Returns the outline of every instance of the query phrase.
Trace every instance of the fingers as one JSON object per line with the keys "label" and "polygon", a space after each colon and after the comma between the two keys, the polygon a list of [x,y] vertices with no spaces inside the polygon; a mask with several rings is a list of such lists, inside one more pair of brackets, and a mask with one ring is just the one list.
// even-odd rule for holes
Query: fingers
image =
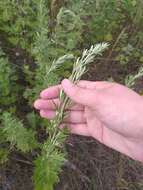
{"label": "fingers", "polygon": [[56,113],[55,112],[51,110],[46,110],[48,111],[44,110],[40,110],[40,116],[47,119],[51,119],[55,118]]}
{"label": "fingers", "polygon": [[[59,99],[51,99],[47,100],[41,99],[39,99],[34,102],[34,107],[39,110],[56,110],[57,108],[60,104],[60,103]],[[80,111],[84,110],[84,107],[78,104],[72,104],[72,105],[66,108],[65,110],[75,110]]]}
{"label": "fingers", "polygon": [[[92,106],[94,101],[98,98],[97,97],[98,94],[96,89],[93,93],[93,89],[92,91],[91,88],[94,88],[94,85],[92,87],[91,83],[94,84],[94,83],[86,81],[82,81],[77,84],[79,85],[76,85],[72,84],[69,80],[65,79],[62,83],[62,86],[58,85],[58,86],[51,87],[43,91],[42,91],[40,95],[42,99],[54,99],[58,97],[60,92],[61,88],[63,88],[66,94],[75,102],[82,105],[87,105]],[[90,89],[85,88],[79,86],[82,86],[87,87],[89,84]],[[37,103],[38,102],[34,103],[37,104]],[[43,107],[45,107],[44,105]],[[96,87],[96,84],[95,85]]]}
{"label": "fingers", "polygon": [[[109,87],[114,84],[109,82],[103,81],[95,81],[97,82],[91,81],[82,80],[78,82],[77,85],[82,88],[93,89],[101,89]],[[53,86],[48,88],[44,90],[40,93],[40,97],[43,99],[50,99],[57,98],[59,95],[59,93],[62,87],[60,86],[62,85],[55,85],[57,86]]]}
{"label": "fingers", "polygon": [[59,99],[46,100],[42,99],[39,99],[34,102],[34,107],[39,110],[43,109],[44,110],[55,110],[60,104],[60,103]]}
{"label": "fingers", "polygon": [[[67,117],[65,117],[64,122],[73,123],[86,123],[86,120],[84,116],[84,112],[82,111],[69,111],[71,112],[67,113]],[[54,119],[56,115],[56,112],[51,110],[41,110],[40,113],[41,117],[49,119]]]}

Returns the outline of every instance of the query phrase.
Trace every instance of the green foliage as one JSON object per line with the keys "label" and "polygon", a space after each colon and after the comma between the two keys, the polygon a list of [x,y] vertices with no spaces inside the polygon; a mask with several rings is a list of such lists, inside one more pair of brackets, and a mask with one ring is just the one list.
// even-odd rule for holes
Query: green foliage
{"label": "green foliage", "polygon": [[[58,175],[65,160],[66,155],[63,146],[68,133],[67,131],[58,131],[56,123],[41,119],[33,110],[33,102],[38,97],[41,90],[51,85],[56,84],[64,77],[68,78],[70,75],[75,58],[71,55],[79,56],[82,48],[90,47],[90,45],[99,41],[110,41],[111,45],[109,60],[111,58],[122,67],[126,68],[129,64],[134,63],[143,64],[143,35],[142,31],[143,23],[143,0],[124,0],[120,1],[110,0],[66,0],[60,1],[54,0],[50,1],[44,0],[6,0],[4,1],[0,0],[0,33],[5,39],[0,38],[0,44],[3,50],[0,49],[0,111],[1,115],[0,122],[0,144],[2,148],[0,148],[0,163],[7,161],[9,153],[15,149],[24,153],[32,150],[38,147],[39,153],[38,158],[35,158],[34,181],[36,190],[52,190],[54,184],[59,181]],[[142,65],[137,74],[127,76],[125,80],[126,85],[133,88],[136,80],[143,76]],[[36,139],[36,133],[44,128],[47,138],[39,140],[45,143],[39,145]],[[73,74],[76,79],[86,72],[79,67],[79,73]],[[59,121],[64,118],[60,111],[60,113]],[[61,100],[65,99],[63,93],[61,93]],[[18,59],[18,65],[16,65],[14,59]],[[26,56],[28,51],[28,56],[23,58],[23,54]],[[23,66],[21,63],[21,59],[23,59]],[[18,49],[19,56],[16,55]],[[73,66],[77,65],[75,61]],[[41,135],[37,134],[38,138]]]}
{"label": "green foliage", "polygon": [[28,113],[26,116],[27,121],[30,127],[35,130],[37,125],[38,122],[39,124],[39,120],[38,116],[33,112],[35,111]]}
{"label": "green foliage", "polygon": [[[34,101],[39,94],[42,89],[46,88],[46,87],[57,83],[58,82],[60,77],[65,76],[67,77],[70,73],[65,71],[68,71],[71,67],[71,63],[67,60],[66,64],[62,67],[61,67],[59,71],[53,73],[47,77],[47,73],[50,68],[51,64],[51,60],[53,60],[58,57],[68,53],[70,50],[70,52],[76,48],[78,44],[81,40],[82,26],[82,22],[79,16],[75,14],[72,10],[69,10],[65,8],[61,8],[58,13],[57,16],[57,20],[55,28],[55,32],[50,35],[49,34],[48,22],[50,19],[48,13],[48,9],[46,9],[46,2],[45,0],[41,0],[37,6],[37,23],[39,23],[37,29],[36,27],[36,32],[33,45],[32,48],[32,54],[34,57],[37,64],[37,67],[35,71],[35,75],[31,81],[30,80],[31,86],[31,88],[27,88],[27,89],[24,94],[24,97],[29,100],[30,104]],[[77,49],[76,52],[78,52]]]}
{"label": "green foliage", "polygon": [[134,88],[134,87],[136,80],[141,78],[142,76],[143,78],[143,67],[140,67],[138,72],[134,75],[128,75],[125,79],[125,85],[130,88]]}
{"label": "green foliage", "polygon": [[0,30],[5,31],[8,36],[8,40],[14,45],[19,45],[23,48],[30,48],[30,43],[29,43],[33,36],[33,31],[32,31],[36,24],[35,25],[34,18],[35,13],[34,8],[34,3],[28,0],[16,1],[17,0],[11,1],[12,0],[8,0],[4,1],[0,1]]}
{"label": "green foliage", "polygon": [[7,149],[3,148],[1,148],[0,151],[0,165],[5,163],[6,161],[7,163],[9,152]]}
{"label": "green foliage", "polygon": [[3,134],[6,140],[6,141],[10,142],[10,147],[16,146],[17,149],[23,152],[27,152],[31,151],[38,146],[38,145],[35,138],[35,132],[32,131],[34,130],[28,129],[27,129],[24,127],[22,122],[14,117],[9,113],[8,112],[4,112],[1,118],[2,122],[3,129],[2,127]]}
{"label": "green foliage", "polygon": [[[61,152],[61,151],[57,149],[53,150],[51,148],[53,147],[51,143],[51,141],[47,141],[44,145],[43,147],[43,151],[41,155],[41,156],[38,157],[35,162],[35,166],[34,177],[33,177],[35,184],[35,190],[53,190],[53,185],[59,181],[59,177],[58,176],[61,170],[61,168],[65,160],[65,154]],[[48,149],[48,153],[47,155],[47,151]]]}
{"label": "green foliage", "polygon": [[[65,155],[59,148],[59,147],[63,147],[64,142],[67,136],[67,135],[64,130],[58,129],[59,125],[63,122],[64,119],[67,114],[65,111],[65,107],[71,103],[70,99],[66,96],[62,90],[61,90],[59,98],[61,103],[59,107],[58,107],[56,111],[56,115],[55,119],[52,120],[50,124],[49,137],[45,144],[44,144],[42,152],[42,156],[38,157],[38,158],[35,163],[36,165],[34,178],[35,184],[35,188],[38,190],[43,189],[53,190],[54,186],[54,184],[58,182],[59,178],[58,179],[58,175],[65,159]],[[102,44],[98,44],[94,46],[93,46],[88,50],[84,50],[82,56],[77,58],[74,63],[73,66],[73,70],[69,78],[72,81],[76,83],[77,81],[81,79],[82,75],[86,72],[87,68],[88,65],[92,62],[93,62],[96,55],[101,55],[102,51],[103,51],[108,48],[108,44],[104,43]],[[68,59],[66,58],[70,58],[72,57],[68,55],[64,55],[66,56],[61,57],[56,61],[54,61],[48,73],[47,72],[47,76],[56,69],[65,61]]]}
{"label": "green foliage", "polygon": [[74,47],[77,47],[77,44],[82,42],[82,35],[81,37],[82,32],[83,22],[78,14],[77,14],[73,11],[69,9],[63,8],[61,8],[57,16],[57,24],[55,28],[55,30],[54,39],[57,45],[61,46],[64,52],[62,53],[65,53],[65,51],[70,51],[76,48]]}
{"label": "green foliage", "polygon": [[17,100],[18,86],[16,85],[17,77],[15,71],[11,66],[9,63],[8,59],[3,52],[1,48],[0,51],[0,105],[4,107],[7,107],[15,104]]}
{"label": "green foliage", "polygon": [[138,28],[141,23],[141,27],[142,25],[143,12],[142,14],[143,3],[142,0],[123,0],[122,7],[123,9],[126,13],[126,15],[129,21],[131,21],[136,25],[137,25]]}
{"label": "green foliage", "polygon": [[[81,1],[83,0],[76,1],[78,0],[73,0],[75,1],[71,1],[71,5],[84,19],[84,23],[86,26],[84,33],[84,38],[88,40],[87,41],[91,43],[104,40],[111,41],[113,40],[113,35],[115,30],[119,29],[121,23],[124,18],[124,16],[121,12],[121,7],[120,9],[119,3],[113,0],[108,0],[110,1],[104,0],[98,1],[94,0],[84,1],[86,0]],[[80,6],[78,7],[77,8],[77,3]]]}
{"label": "green foliage", "polygon": [[122,65],[123,65],[127,66],[125,65],[132,63],[130,62],[135,62],[143,64],[142,63],[142,53],[143,53],[142,49],[143,45],[142,44],[142,40],[139,39],[143,39],[141,34],[140,33],[139,31],[137,34],[133,34],[136,36],[134,38],[130,37],[129,36],[127,32],[125,32],[122,36],[118,45],[119,46],[115,48],[116,55],[115,60],[120,62],[119,63]]}
{"label": "green foliage", "polygon": [[[39,94],[40,90],[45,87],[45,75],[50,65],[48,64],[49,60],[49,54],[47,53],[49,49],[48,29],[48,10],[45,5],[46,5],[45,0],[40,0],[39,4],[38,2],[37,5],[37,13],[36,17],[38,24],[38,28],[37,26],[35,35],[34,39],[34,42],[32,48],[32,53],[34,57],[37,64],[37,68],[36,69],[34,78],[31,82],[31,88],[26,89],[24,96],[25,98],[29,99],[31,105],[34,100]],[[57,75],[49,77],[46,85],[48,85],[48,81],[54,81],[58,78],[55,76]]]}

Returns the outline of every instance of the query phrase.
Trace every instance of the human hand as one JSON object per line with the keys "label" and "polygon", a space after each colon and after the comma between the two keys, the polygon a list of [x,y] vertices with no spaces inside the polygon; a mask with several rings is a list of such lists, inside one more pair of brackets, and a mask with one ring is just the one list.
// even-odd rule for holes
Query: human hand
{"label": "human hand", "polygon": [[41,92],[40,96],[41,98],[35,101],[34,105],[36,109],[40,110],[40,115],[45,118],[52,119],[55,117],[55,105],[59,105],[59,101],[58,97],[61,89],[66,93],[73,102],[73,106],[66,109],[69,111],[69,115],[64,121],[67,125],[72,133],[86,136],[90,136],[96,139],[102,143],[114,149],[127,155],[136,160],[143,161],[143,98],[135,92],[122,85],[116,83],[104,82],[97,82],[81,81],[76,85],[73,84],[66,79],[62,81],[61,85],[51,87]]}

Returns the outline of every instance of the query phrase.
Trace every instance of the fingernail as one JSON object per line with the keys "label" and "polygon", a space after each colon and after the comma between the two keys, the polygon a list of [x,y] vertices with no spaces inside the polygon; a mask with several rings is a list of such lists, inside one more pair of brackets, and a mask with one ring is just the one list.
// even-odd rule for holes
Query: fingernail
{"label": "fingernail", "polygon": [[39,101],[37,99],[34,103],[34,107],[37,109],[38,109],[40,105],[39,106]]}

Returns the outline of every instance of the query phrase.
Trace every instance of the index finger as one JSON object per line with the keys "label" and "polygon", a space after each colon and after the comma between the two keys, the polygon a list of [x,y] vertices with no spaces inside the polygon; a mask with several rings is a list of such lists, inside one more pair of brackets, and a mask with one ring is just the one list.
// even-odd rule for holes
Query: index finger
{"label": "index finger", "polygon": [[[42,92],[41,90],[40,97],[43,99],[53,99],[54,97],[54,99],[59,97],[60,89],[61,91],[62,87],[61,85],[54,85],[56,86],[52,86],[48,88],[43,90]],[[83,86],[86,87],[87,85],[87,81],[81,81],[78,83],[80,87],[80,84],[83,88]]]}
{"label": "index finger", "polygon": [[57,86],[52,86],[44,90],[40,93],[40,97],[43,99],[49,99],[58,98],[59,96],[59,94],[61,89],[61,85],[55,85]]}

